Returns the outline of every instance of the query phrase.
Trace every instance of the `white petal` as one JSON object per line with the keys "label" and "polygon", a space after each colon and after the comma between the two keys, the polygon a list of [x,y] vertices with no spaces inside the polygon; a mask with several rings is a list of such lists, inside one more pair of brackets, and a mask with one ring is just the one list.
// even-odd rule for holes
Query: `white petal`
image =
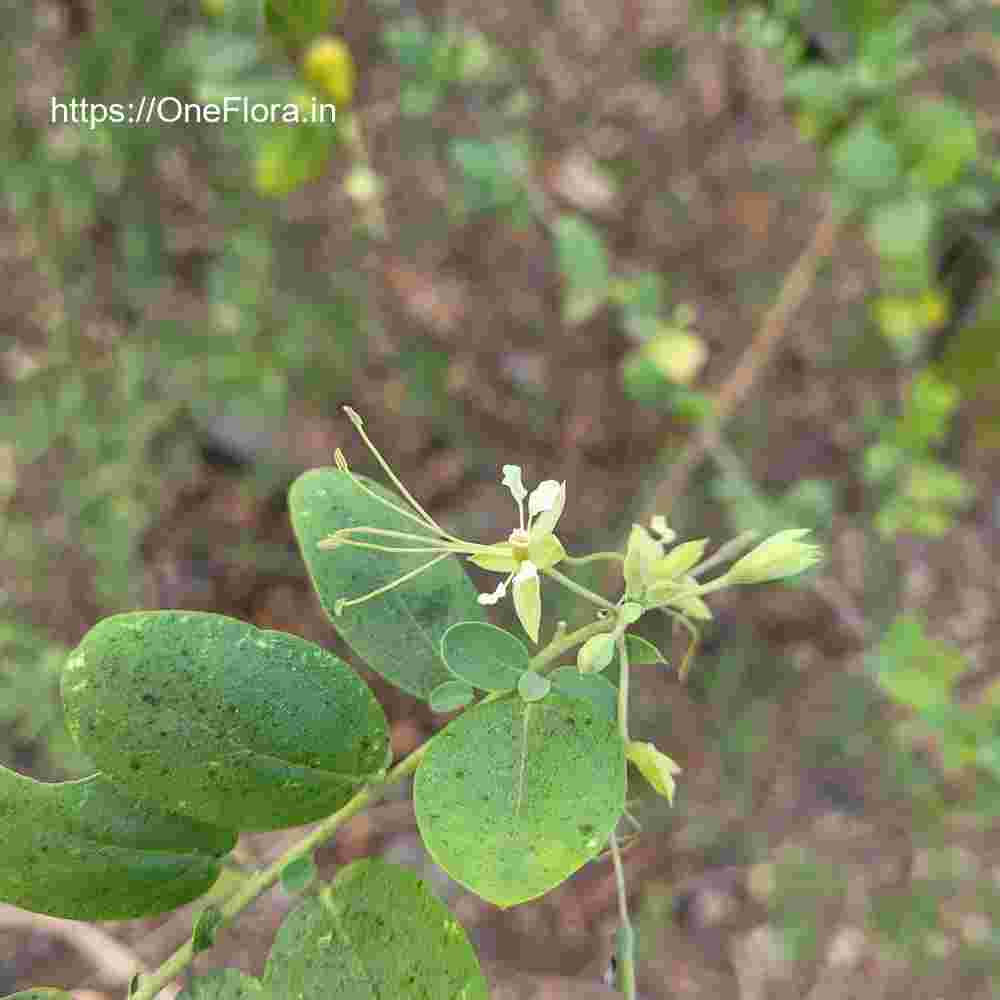
{"label": "white petal", "polygon": [[503,466],[503,474],[502,483],[509,488],[517,503],[521,504],[527,495],[527,491],[523,484],[522,477],[522,471],[520,466],[507,464]]}
{"label": "white petal", "polygon": [[561,484],[554,480],[546,480],[539,484],[531,493],[528,506],[529,515],[533,516],[545,511],[551,510],[558,498]]}
{"label": "white petal", "polygon": [[477,600],[480,605],[495,605],[506,596],[507,590],[507,582],[503,580],[492,593],[486,594],[479,594]]}
{"label": "white petal", "polygon": [[537,578],[538,574],[537,568],[533,562],[526,560],[521,565],[517,572],[513,577],[514,584],[518,584],[533,578]]}
{"label": "white petal", "polygon": [[[550,506],[542,511],[532,524],[531,534],[535,538],[552,533],[564,509],[566,500],[566,483],[556,484],[553,500]],[[549,484],[555,481],[548,481],[539,486],[538,491]]]}

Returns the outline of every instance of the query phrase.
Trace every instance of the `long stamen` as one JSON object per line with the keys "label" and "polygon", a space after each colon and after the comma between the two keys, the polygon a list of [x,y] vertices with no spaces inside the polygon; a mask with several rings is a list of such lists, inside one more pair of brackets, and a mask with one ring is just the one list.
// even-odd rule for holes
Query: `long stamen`
{"label": "long stamen", "polygon": [[379,495],[365,485],[355,473],[350,469],[341,449],[337,448],[335,452],[335,461],[337,468],[349,475],[354,485],[371,498],[402,516],[416,523],[425,528],[434,528],[444,537],[452,538],[454,537],[429,524],[411,512],[395,504],[391,501]]}
{"label": "long stamen", "polygon": [[383,458],[364,430],[363,421],[359,414],[349,406],[344,406],[343,409],[359,433],[366,445],[375,457],[386,474],[407,500],[428,525],[444,537],[454,538],[442,529],[409,492],[403,484],[396,476],[388,464]]}
{"label": "long stamen", "polygon": [[341,540],[345,543],[350,543],[348,536],[358,533],[362,533],[402,539],[406,541],[412,541],[425,542],[440,550],[451,543],[440,541],[432,536],[394,530],[378,528],[367,526],[351,526],[338,529],[330,536],[319,543],[320,547],[334,547],[332,543]]}
{"label": "long stamen", "polygon": [[413,578],[447,557],[452,553],[444,552],[439,555],[395,580],[362,596],[350,599],[340,598],[334,603],[334,615],[339,616],[346,607],[362,603],[389,591]]}
{"label": "long stamen", "polygon": [[686,679],[691,661],[699,642],[701,633],[688,617],[677,611],[668,607],[661,607],[660,610],[681,623],[689,632],[691,636],[691,641],[683,658],[679,671],[679,678],[683,683]]}

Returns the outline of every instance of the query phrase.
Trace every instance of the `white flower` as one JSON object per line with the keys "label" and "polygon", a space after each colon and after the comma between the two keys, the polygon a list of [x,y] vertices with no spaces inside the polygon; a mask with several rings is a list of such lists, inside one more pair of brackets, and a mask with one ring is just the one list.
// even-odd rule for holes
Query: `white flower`
{"label": "white flower", "polygon": [[[564,558],[566,553],[553,531],[564,509],[566,497],[565,483],[549,480],[543,481],[529,495],[523,484],[521,468],[515,465],[504,465],[502,482],[511,491],[518,509],[519,526],[510,533],[507,541],[490,546],[489,550],[469,557],[470,561],[486,570],[505,573],[505,578],[492,592],[479,595],[478,602],[484,605],[494,605],[506,596],[508,586],[512,584],[515,610],[528,635],[537,643],[540,624],[540,594],[539,571],[549,568]],[[527,498],[527,522],[525,518],[525,502]]]}

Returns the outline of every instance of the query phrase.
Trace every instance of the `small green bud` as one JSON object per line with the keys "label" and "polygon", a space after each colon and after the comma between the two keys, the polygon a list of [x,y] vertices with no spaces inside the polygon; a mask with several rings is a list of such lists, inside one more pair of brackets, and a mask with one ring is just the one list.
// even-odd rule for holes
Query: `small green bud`
{"label": "small green bud", "polygon": [[724,576],[726,584],[752,584],[776,580],[798,574],[822,561],[823,556],[821,546],[800,542],[800,538],[809,533],[810,529],[786,529],[775,534],[761,543],[735,563]]}
{"label": "small green bud", "polygon": [[518,692],[521,698],[528,702],[538,701],[545,697],[551,689],[551,682],[548,677],[543,676],[532,670],[527,670],[522,673],[518,681]]}
{"label": "small green bud", "polygon": [[615,649],[615,640],[612,634],[600,634],[589,639],[581,646],[578,652],[577,661],[578,670],[583,674],[598,673],[604,670],[613,660]]}
{"label": "small green bud", "polygon": [[635,765],[658,794],[663,795],[672,805],[675,791],[674,775],[682,770],[673,760],[661,752],[651,742],[630,741],[626,747],[626,758]]}
{"label": "small green bud", "polygon": [[663,546],[650,535],[641,525],[633,524],[625,556],[624,571],[627,593],[630,598],[642,595],[648,582],[651,568],[655,561],[663,556]]}

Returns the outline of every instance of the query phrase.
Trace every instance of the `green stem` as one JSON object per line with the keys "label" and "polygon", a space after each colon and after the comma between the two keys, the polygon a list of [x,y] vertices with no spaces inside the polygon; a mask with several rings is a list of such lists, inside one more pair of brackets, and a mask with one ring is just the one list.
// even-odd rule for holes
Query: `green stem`
{"label": "green stem", "polygon": [[566,556],[564,561],[573,565],[585,565],[598,560],[624,562],[624,555],[616,551],[602,551],[580,557]]}
{"label": "green stem", "polygon": [[696,577],[717,565],[734,557],[752,544],[760,536],[754,531],[746,531],[723,545],[712,555],[689,571],[689,575]]}
{"label": "green stem", "polygon": [[550,567],[542,572],[582,598],[607,610],[616,610],[616,605],[593,591],[577,583],[554,568]]}
{"label": "green stem", "polygon": [[620,670],[618,693],[618,711],[621,736],[624,746],[629,744],[628,720],[629,676],[629,663],[626,640],[624,633],[618,636],[617,642],[619,654]]}
{"label": "green stem", "polygon": [[530,662],[531,669],[537,672],[558,658],[566,651],[596,635],[615,630],[615,621],[611,618],[603,618],[568,633],[557,633],[549,644],[532,658]]}
{"label": "green stem", "polygon": [[[247,880],[221,907],[223,922],[227,923],[279,880],[282,870],[291,862],[304,856],[331,837],[340,826],[373,802],[391,785],[414,772],[433,741],[432,737],[389,772],[383,781],[369,785],[358,793],[339,810],[321,822],[302,840],[291,847],[269,866]],[[152,974],[141,976],[139,988],[130,1000],[155,1000],[156,995],[191,963],[193,958],[192,941],[188,940]],[[531,659],[532,669],[538,670],[559,657],[564,652],[591,637],[614,628],[614,620],[601,619],[571,632],[560,631],[547,646]],[[493,700],[503,693],[497,693],[484,700]]]}
{"label": "green stem", "polygon": [[[383,781],[371,784],[355,795],[347,804],[317,825],[307,836],[287,850],[273,863],[248,880],[220,907],[224,924],[228,922],[279,880],[282,870],[291,862],[303,857],[326,840],[343,824],[375,800],[391,785],[414,772],[432,742],[433,736],[390,771]],[[189,965],[193,958],[192,942],[190,938],[152,974],[141,976],[139,987],[130,1000],[153,1000],[162,989]]]}
{"label": "green stem", "polygon": [[628,1000],[636,1000],[635,953],[635,936],[628,912],[626,887],[616,833],[612,830],[609,841],[615,875],[620,917],[620,926],[616,936],[617,940],[616,955],[618,963],[617,986]]}

